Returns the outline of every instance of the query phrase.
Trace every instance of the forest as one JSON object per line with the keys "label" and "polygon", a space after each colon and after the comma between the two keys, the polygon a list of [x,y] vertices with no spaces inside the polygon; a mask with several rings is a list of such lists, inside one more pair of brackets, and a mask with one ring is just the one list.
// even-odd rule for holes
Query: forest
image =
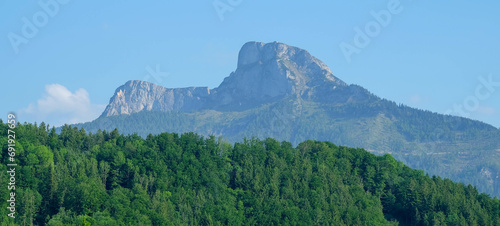
{"label": "forest", "polygon": [[[73,125],[95,134],[99,129],[111,131],[117,128],[124,135],[136,133],[145,139],[150,133],[155,135],[164,132],[174,132],[180,134],[192,132],[208,137],[209,135],[222,136],[233,144],[247,138],[256,137],[262,140],[269,138],[291,142],[294,147],[306,140],[314,140],[329,141],[337,145],[352,147],[360,147],[377,154],[390,153],[396,159],[415,169],[424,170],[426,174],[440,176],[458,182],[475,185],[479,191],[494,196],[500,197],[500,138],[500,130],[482,122],[454,116],[437,114],[429,111],[419,110],[387,100],[381,99],[367,103],[323,104],[291,98],[278,102],[261,106],[256,109],[239,112],[220,112],[211,110],[196,112],[175,112],[143,111],[136,114],[100,117],[91,122]],[[55,132],[60,133],[62,127],[58,127]]]}
{"label": "forest", "polygon": [[[82,129],[66,125],[59,132],[45,124],[25,124],[16,124],[15,135],[16,186],[15,190],[16,208],[15,218],[9,217],[8,202],[2,201],[0,211],[0,225],[500,225],[500,200],[478,191],[475,187],[435,176],[430,177],[424,171],[411,169],[388,154],[377,156],[362,149],[338,146],[330,142],[306,141],[294,147],[291,143],[270,138],[264,139],[251,138],[232,144],[219,137],[204,137],[195,133],[163,133],[142,138],[136,134],[123,135],[117,130],[89,133]],[[9,180],[9,152],[8,125],[0,120],[0,142],[2,152],[0,200],[10,199]]]}

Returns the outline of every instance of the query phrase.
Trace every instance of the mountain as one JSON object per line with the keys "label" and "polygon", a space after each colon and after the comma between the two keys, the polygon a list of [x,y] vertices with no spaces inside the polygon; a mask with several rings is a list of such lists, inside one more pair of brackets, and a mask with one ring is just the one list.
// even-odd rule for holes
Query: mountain
{"label": "mountain", "polygon": [[[101,116],[109,116],[125,114],[129,115],[145,110],[167,112],[173,111],[182,112],[189,112],[209,109],[223,111],[245,110],[281,100],[285,98],[292,97],[299,99],[329,103],[330,102],[338,102],[342,103],[353,97],[350,101],[358,100],[362,96],[343,96],[335,89],[357,89],[354,87],[350,87],[344,82],[334,76],[329,68],[322,62],[304,50],[276,42],[267,44],[256,42],[249,42],[244,45],[239,53],[238,66],[237,70],[224,80],[220,86],[212,90],[205,87],[197,87],[170,89],[142,81],[130,81],[117,89],[109,104]],[[363,94],[363,98],[369,97]]]}
{"label": "mountain", "polygon": [[335,76],[326,65],[303,49],[276,42],[270,43],[248,42],[239,52],[237,69],[233,72],[216,88],[197,87],[171,89],[141,81],[130,81],[117,89],[109,104],[101,116],[92,122],[75,125],[95,133],[100,129],[111,131],[115,128],[126,134],[137,133],[145,138],[149,133],[174,132],[179,133],[194,132],[204,135],[221,136],[231,142],[242,141],[244,137],[271,138],[291,141],[294,146],[308,139],[327,141],[340,145],[364,148],[375,154],[389,153],[412,168],[421,169],[432,175],[437,175],[477,186],[480,191],[500,197],[500,130],[490,125],[478,121],[415,109],[380,98],[358,85],[347,84]]}

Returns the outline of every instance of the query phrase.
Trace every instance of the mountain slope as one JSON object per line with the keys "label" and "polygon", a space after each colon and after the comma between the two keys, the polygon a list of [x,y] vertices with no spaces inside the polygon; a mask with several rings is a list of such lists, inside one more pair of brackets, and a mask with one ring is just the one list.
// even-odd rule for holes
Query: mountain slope
{"label": "mountain slope", "polygon": [[[399,225],[500,225],[500,201],[479,193],[473,186],[453,182],[447,179],[426,176],[422,171],[412,169],[397,161],[390,155],[376,156],[362,149],[337,146],[330,142],[306,141],[294,148],[288,141],[279,142],[271,138],[263,140],[251,139],[232,145],[214,137],[205,138],[194,133],[179,134],[167,133],[142,138],[136,135],[123,136],[116,130],[91,134],[70,126],[64,126],[59,135],[42,123],[38,126],[31,124],[17,124],[16,129],[16,199],[20,205],[16,205],[16,219],[8,217],[9,210],[5,201],[0,204],[0,225],[258,225]],[[0,137],[7,137],[8,125],[0,121]],[[7,201],[10,197],[9,190],[0,188],[0,198]],[[0,144],[5,150],[9,143],[6,138],[0,140]],[[9,176],[0,176],[2,183],[9,184]],[[7,164],[0,164],[0,170],[7,171]]]}
{"label": "mountain slope", "polygon": [[378,154],[389,153],[410,166],[433,174],[478,186],[479,190],[494,195],[500,195],[500,130],[484,123],[459,117],[447,116],[411,108],[377,97],[360,86],[347,84],[333,75],[327,66],[304,50],[276,42],[267,44],[251,42],[244,45],[239,54],[237,69],[215,89],[195,88],[169,89],[142,81],[130,81],[118,88],[102,116],[90,123],[76,125],[94,133],[99,129],[111,130],[116,128],[125,133],[137,133],[142,136],[164,132],[196,132],[200,134],[222,136],[232,142],[240,141],[247,137],[272,137],[279,140],[289,140],[295,145],[309,139],[328,141],[341,145],[361,147]]}

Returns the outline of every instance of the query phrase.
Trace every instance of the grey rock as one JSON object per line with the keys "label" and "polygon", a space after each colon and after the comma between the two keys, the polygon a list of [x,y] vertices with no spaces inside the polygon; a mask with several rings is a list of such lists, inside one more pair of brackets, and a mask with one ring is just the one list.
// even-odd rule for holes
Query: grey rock
{"label": "grey rock", "polygon": [[[346,90],[352,90],[350,86],[333,75],[332,71],[322,62],[310,54],[305,50],[277,42],[268,43],[254,42],[245,43],[239,52],[238,65],[236,71],[231,73],[217,88],[211,90],[206,87],[195,87],[170,89],[143,81],[130,81],[117,89],[109,104],[101,116],[107,116],[136,113],[142,111],[160,111],[167,112],[171,111],[186,112],[208,109],[221,110],[243,110],[281,99],[291,97],[302,99],[320,101],[344,101],[353,94],[349,94],[346,98]],[[362,92],[360,100],[366,97],[367,93]]]}
{"label": "grey rock", "polygon": [[109,116],[125,114],[129,115],[135,113],[145,110],[150,111],[162,111],[166,112],[171,111],[178,111],[187,112],[199,109],[203,104],[203,102],[210,93],[210,90],[206,87],[194,87],[170,89],[144,81],[133,80],[128,82],[116,89],[115,93],[111,99],[102,116]]}

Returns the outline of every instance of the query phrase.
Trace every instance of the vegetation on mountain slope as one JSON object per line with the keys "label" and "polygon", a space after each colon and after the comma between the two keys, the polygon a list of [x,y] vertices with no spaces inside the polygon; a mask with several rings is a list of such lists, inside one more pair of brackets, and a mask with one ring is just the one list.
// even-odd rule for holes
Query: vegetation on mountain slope
{"label": "vegetation on mountain slope", "polygon": [[[434,176],[429,178],[423,171],[411,169],[388,154],[376,156],[364,150],[339,146],[329,142],[304,141],[295,148],[288,142],[279,142],[273,139],[246,139],[242,142],[232,145],[214,137],[205,138],[194,133],[186,133],[180,136],[174,133],[163,133],[142,138],[137,135],[120,135],[118,130],[89,133],[75,127],[64,126],[59,134],[42,123],[18,125],[16,131],[17,186],[16,190],[17,214],[15,221],[7,217],[6,201],[0,209],[1,225],[31,223],[42,225],[204,225],[272,225],[282,224],[305,225],[432,225],[500,225],[500,201],[483,193],[479,193],[475,187]],[[6,172],[7,147],[6,124],[0,122],[0,142],[4,164],[0,165],[1,171]],[[9,195],[6,188],[0,190],[0,199],[7,200]],[[3,185],[9,180],[4,172],[0,177]]]}
{"label": "vegetation on mountain slope", "polygon": [[421,169],[432,175],[436,175],[476,186],[481,192],[485,192],[493,196],[500,196],[500,130],[488,124],[459,117],[442,115],[412,108],[382,99],[370,99],[366,102],[358,103],[320,103],[291,98],[244,111],[222,111],[208,110],[197,112],[152,112],[145,111],[134,114],[99,118],[92,122],[74,125],[94,133],[101,129],[112,130],[116,128],[125,134],[137,134],[145,138],[149,133],[158,134],[165,132],[183,133],[192,131],[205,136],[222,136],[232,143],[242,141],[246,137],[256,137],[263,140],[269,137],[279,140],[286,140],[295,145],[307,140],[329,141],[339,145],[354,147],[362,147],[370,151],[381,155],[389,153],[412,168]]}

